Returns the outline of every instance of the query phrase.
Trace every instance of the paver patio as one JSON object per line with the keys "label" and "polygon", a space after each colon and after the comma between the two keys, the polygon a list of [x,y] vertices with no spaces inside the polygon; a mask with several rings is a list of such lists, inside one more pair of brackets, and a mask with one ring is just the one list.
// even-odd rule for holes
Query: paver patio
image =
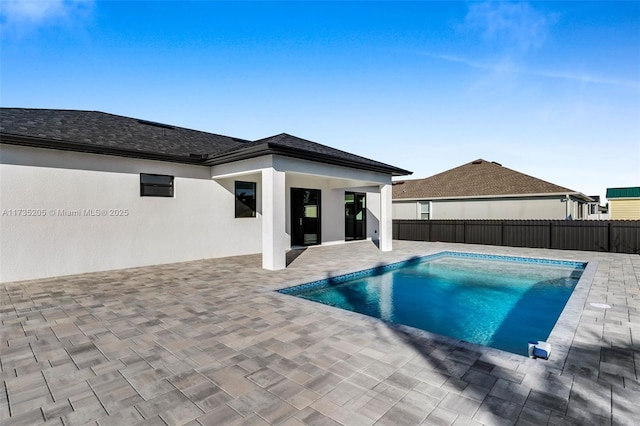
{"label": "paver patio", "polygon": [[[401,425],[434,424],[438,425],[507,424],[535,425],[586,424],[637,424],[640,419],[640,255],[394,241],[394,252],[380,252],[369,242],[311,248],[297,254],[285,271],[262,271],[260,255],[208,260],[3,284],[0,288],[2,322],[0,416],[1,425],[157,425],[270,425]],[[546,362],[437,336],[274,292],[275,289],[444,250],[455,250],[584,261],[591,262],[591,288],[562,315],[578,327],[558,327],[558,338],[567,342]],[[590,302],[611,304],[611,309],[594,308]]]}

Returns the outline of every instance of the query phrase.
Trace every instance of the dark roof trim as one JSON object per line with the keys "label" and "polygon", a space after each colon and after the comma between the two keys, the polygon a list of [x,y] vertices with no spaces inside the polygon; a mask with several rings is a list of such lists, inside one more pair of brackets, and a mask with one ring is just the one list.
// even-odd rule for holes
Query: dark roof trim
{"label": "dark roof trim", "polygon": [[151,121],[140,119],[136,121],[140,124],[142,124],[165,129],[175,129],[175,126],[170,125]]}
{"label": "dark roof trim", "polygon": [[413,173],[399,168],[362,164],[348,160],[288,147],[284,147],[268,143],[252,146],[220,155],[196,154],[191,153],[188,157],[114,148],[102,146],[88,145],[81,143],[2,133],[0,141],[6,144],[97,154],[118,156],[132,158],[181,163],[195,165],[211,166],[269,155],[277,155],[358,169],[391,174],[395,176],[405,176]]}
{"label": "dark roof trim", "polygon": [[203,156],[200,154],[190,154],[189,157],[155,153],[151,153],[142,151],[128,150],[102,146],[89,145],[81,143],[47,139],[45,138],[31,137],[1,133],[0,142],[7,144],[69,151],[108,155],[169,162],[173,162],[196,165],[203,165]]}
{"label": "dark roof trim", "polygon": [[365,164],[361,164],[350,160],[324,154],[316,153],[301,149],[297,149],[292,147],[284,147],[279,144],[265,143],[235,150],[225,154],[210,156],[203,164],[211,166],[237,161],[254,158],[266,155],[280,155],[292,158],[302,159],[322,163],[366,170],[383,173],[389,173],[393,176],[403,176],[412,174],[412,172],[392,166]]}

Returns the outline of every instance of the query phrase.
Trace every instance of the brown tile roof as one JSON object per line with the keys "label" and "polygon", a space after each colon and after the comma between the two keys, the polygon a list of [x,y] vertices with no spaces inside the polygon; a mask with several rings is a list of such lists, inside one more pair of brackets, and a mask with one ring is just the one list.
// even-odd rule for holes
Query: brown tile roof
{"label": "brown tile roof", "polygon": [[540,179],[512,170],[494,162],[479,159],[424,179],[398,181],[393,184],[393,199],[430,199],[437,198],[503,196],[510,195],[563,193],[578,194],[576,191],[544,181]]}

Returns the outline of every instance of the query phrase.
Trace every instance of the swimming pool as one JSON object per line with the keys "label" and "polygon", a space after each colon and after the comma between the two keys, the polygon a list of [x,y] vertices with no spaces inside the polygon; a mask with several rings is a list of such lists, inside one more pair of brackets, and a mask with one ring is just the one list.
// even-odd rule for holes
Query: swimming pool
{"label": "swimming pool", "polygon": [[586,267],[585,263],[452,252],[444,252],[439,254],[278,290],[283,293],[382,319],[389,322],[401,324],[522,355],[527,355],[527,342],[531,340],[546,340]]}

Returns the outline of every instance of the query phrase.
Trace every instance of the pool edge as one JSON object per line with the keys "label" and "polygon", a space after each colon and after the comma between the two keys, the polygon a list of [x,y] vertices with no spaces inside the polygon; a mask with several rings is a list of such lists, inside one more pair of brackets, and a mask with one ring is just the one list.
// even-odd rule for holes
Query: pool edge
{"label": "pool edge", "polygon": [[[268,292],[286,296],[292,296],[298,301],[330,309],[336,309],[347,315],[354,315],[369,321],[382,323],[391,328],[416,336],[482,353],[481,359],[486,357],[512,360],[515,356],[519,361],[536,368],[544,368],[557,374],[561,374],[571,347],[598,265],[598,261],[594,260],[584,261],[572,259],[563,260],[540,257],[512,256],[510,255],[446,249],[441,251],[412,256],[402,260],[386,263],[382,263],[366,269],[354,271],[341,271],[332,276],[324,278],[284,283],[282,287],[269,289]],[[369,271],[385,269],[391,270],[413,262],[419,262],[448,255],[477,258],[485,258],[519,262],[571,266],[581,265],[584,269],[581,276],[565,305],[547,339],[552,346],[551,356],[548,360],[540,359],[531,359],[523,355],[467,341],[402,324],[393,323],[382,319],[320,303],[290,294],[295,290],[311,287],[312,283],[320,286],[322,281],[341,279],[347,280]]]}
{"label": "pool edge", "polygon": [[548,337],[547,342],[552,344],[551,355],[547,362],[554,368],[563,369],[574,339],[596,272],[598,268],[599,262],[595,260],[587,262],[587,265],[564,307]]}
{"label": "pool edge", "polygon": [[428,260],[432,260],[445,256],[495,260],[501,261],[532,264],[544,264],[554,266],[581,267],[586,271],[589,262],[570,260],[562,260],[493,254],[479,253],[464,251],[444,250],[444,251],[428,254],[421,256],[413,256],[401,261],[384,264],[384,263],[366,269],[355,271],[339,273],[335,275],[315,280],[308,281],[304,283],[290,283],[280,288],[272,290],[278,293],[283,294],[291,295],[293,292],[321,286],[329,284],[335,284],[357,278],[371,276],[403,267],[413,263],[420,263]]}

